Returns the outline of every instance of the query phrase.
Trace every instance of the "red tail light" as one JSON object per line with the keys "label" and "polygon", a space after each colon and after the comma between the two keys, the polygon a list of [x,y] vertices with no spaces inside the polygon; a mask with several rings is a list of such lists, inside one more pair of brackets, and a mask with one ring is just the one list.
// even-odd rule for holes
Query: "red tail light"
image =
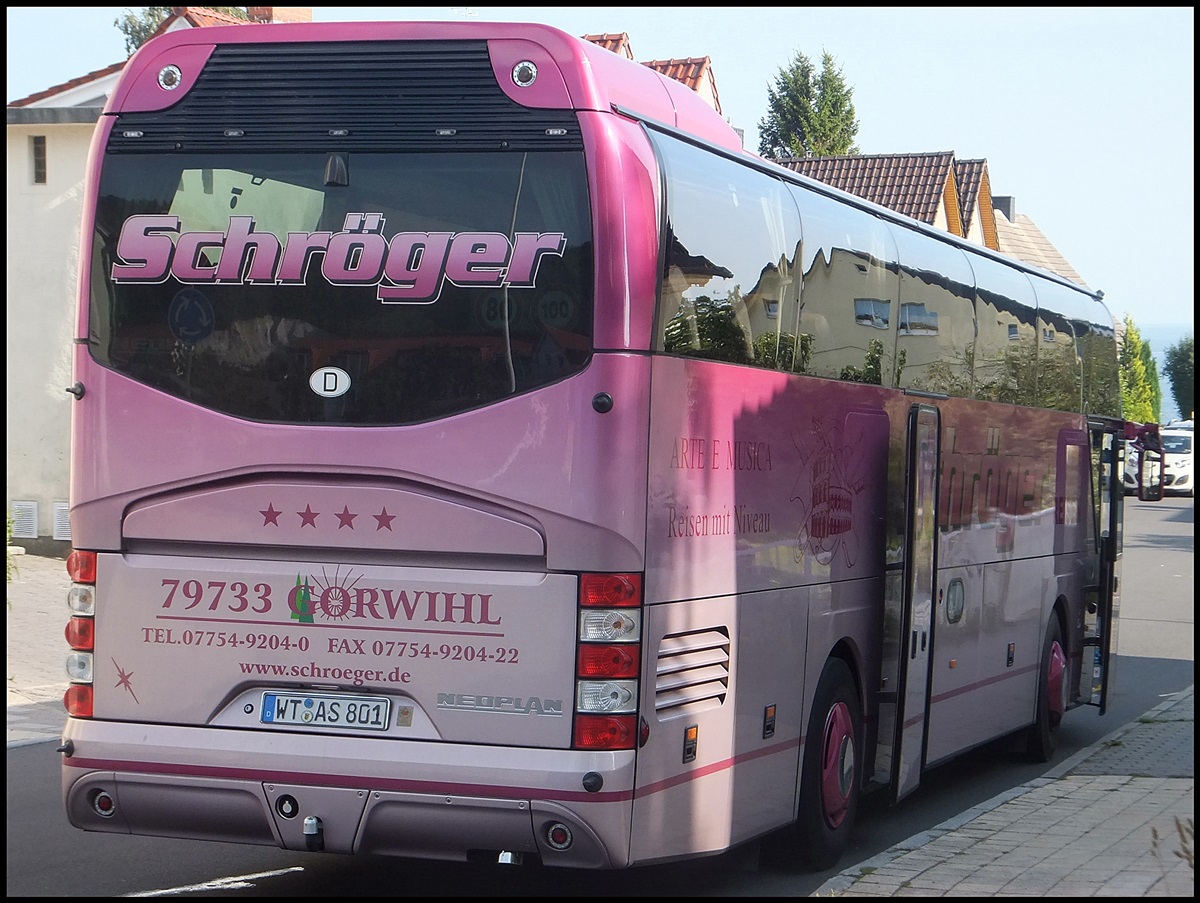
{"label": "red tail light", "polygon": [[639,606],[642,602],[642,576],[636,573],[624,574],[582,574],[580,580],[580,605],[590,607],[618,607]]}
{"label": "red tail light", "polygon": [[584,678],[636,678],[638,673],[640,645],[636,644],[581,645],[578,652],[577,677]]}
{"label": "red tail light", "polygon": [[71,648],[75,650],[90,651],[94,649],[94,619],[89,617],[71,617],[68,622],[65,632],[66,639]]}
{"label": "red tail light", "polygon": [[75,582],[94,584],[96,580],[96,572],[97,556],[95,552],[75,550],[69,554],[66,563],[66,567],[71,580]]}
{"label": "red tail light", "polygon": [[603,716],[577,715],[574,724],[574,746],[579,749],[596,749],[609,750],[634,748],[637,735],[637,716],[632,714]]}
{"label": "red tail light", "polygon": [[64,707],[70,716],[80,718],[91,718],[93,714],[93,687],[89,685],[70,685],[64,695]]}

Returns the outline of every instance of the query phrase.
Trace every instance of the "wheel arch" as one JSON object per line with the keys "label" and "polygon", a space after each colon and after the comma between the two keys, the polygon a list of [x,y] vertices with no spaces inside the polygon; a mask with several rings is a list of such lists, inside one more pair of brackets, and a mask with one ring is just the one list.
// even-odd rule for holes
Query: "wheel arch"
{"label": "wheel arch", "polygon": [[[1079,654],[1080,650],[1072,645],[1072,633],[1069,628],[1069,613],[1072,607],[1068,599],[1064,594],[1060,593],[1051,605],[1050,616],[1057,620],[1064,647],[1068,660]],[[1041,626],[1045,627],[1050,623],[1047,618]]]}
{"label": "wheel arch", "polygon": [[843,637],[835,643],[827,656],[821,663],[821,668],[816,672],[820,674],[829,660],[835,658],[840,659],[846,664],[855,683],[856,692],[860,705],[860,709],[864,714],[868,711],[865,698],[864,659],[862,651],[850,637]]}

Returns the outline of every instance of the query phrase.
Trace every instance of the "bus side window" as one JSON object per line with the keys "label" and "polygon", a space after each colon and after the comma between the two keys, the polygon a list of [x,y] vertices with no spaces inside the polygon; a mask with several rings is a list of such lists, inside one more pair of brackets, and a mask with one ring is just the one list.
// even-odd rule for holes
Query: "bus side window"
{"label": "bus side window", "polygon": [[978,399],[1012,404],[1035,405],[1037,400],[1037,347],[1040,337],[1037,320],[1037,302],[1033,287],[1025,273],[1008,267],[981,254],[970,253],[969,257],[976,280],[976,316],[978,331],[973,362],[974,395]]}
{"label": "bus side window", "polygon": [[799,208],[804,237],[803,251],[797,268],[802,279],[799,333],[810,343],[809,364],[804,370],[816,376],[888,386],[895,385],[899,364],[896,353],[899,285],[899,267],[894,240],[884,222],[861,214],[820,193],[794,184],[791,189]]}
{"label": "bus side window", "polygon": [[783,182],[664,136],[655,136],[663,155],[667,186],[669,237],[661,275],[657,341],[665,352],[774,369],[792,370],[796,345],[796,287],[792,276],[799,239],[799,216]]}
{"label": "bus side window", "polygon": [[715,279],[726,280],[733,278],[733,273],[701,255],[692,255],[675,239],[671,246],[663,289],[664,304],[675,304],[676,310],[667,322],[663,332],[663,346],[667,352],[735,363],[750,363],[751,353],[748,333],[739,318],[738,298],[709,285]]}
{"label": "bus side window", "polygon": [[891,230],[898,247],[900,267],[900,305],[897,338],[896,387],[966,398],[972,395],[972,360],[976,331],[974,308],[974,276],[962,250],[949,244],[933,242],[914,230],[893,224]]}

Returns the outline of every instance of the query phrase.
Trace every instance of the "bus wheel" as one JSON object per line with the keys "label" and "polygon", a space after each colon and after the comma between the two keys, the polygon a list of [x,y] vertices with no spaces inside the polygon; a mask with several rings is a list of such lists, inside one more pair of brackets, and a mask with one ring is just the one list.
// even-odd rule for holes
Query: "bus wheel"
{"label": "bus wheel", "polygon": [[1036,719],[1028,731],[1026,747],[1028,755],[1036,762],[1049,762],[1059,746],[1059,727],[1066,708],[1067,677],[1065,667],[1066,657],[1058,618],[1052,615],[1044,644],[1038,682]]}
{"label": "bus wheel", "polygon": [[832,658],[826,664],[818,685],[805,741],[800,800],[801,810],[796,827],[798,853],[811,870],[823,870],[833,867],[847,849],[855,821],[861,792],[861,769],[862,716],[856,686],[848,666],[840,659]]}

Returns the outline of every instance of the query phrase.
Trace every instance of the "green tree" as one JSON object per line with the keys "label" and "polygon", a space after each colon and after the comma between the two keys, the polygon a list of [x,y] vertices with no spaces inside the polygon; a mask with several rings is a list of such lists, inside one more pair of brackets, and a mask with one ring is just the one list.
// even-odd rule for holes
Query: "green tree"
{"label": "green tree", "polygon": [[715,300],[705,294],[686,305],[667,325],[664,331],[664,348],[668,353],[683,354],[706,359],[745,364],[751,363],[751,353],[746,334],[737,320],[735,311],[730,299]]}
{"label": "green tree", "polygon": [[760,153],[767,158],[846,155],[860,152],[854,143],[859,128],[852,99],[853,89],[849,88],[831,53],[823,52],[821,70],[818,74],[811,61],[802,53],[797,52],[790,65],[779,70],[773,87],[768,86],[768,113],[760,122]]}
{"label": "green tree", "polygon": [[1082,384],[1083,412],[1116,418],[1123,417],[1122,383],[1119,359],[1116,368],[1112,366],[1115,338],[1092,332],[1083,336],[1079,348],[1082,359]]}
{"label": "green tree", "polygon": [[1017,405],[1036,405],[1038,401],[1037,382],[1037,361],[1036,348],[1025,341],[1004,350],[993,359],[976,360],[976,376],[975,397],[984,400]]}
{"label": "green tree", "polygon": [[1164,355],[1164,369],[1171,386],[1173,396],[1183,418],[1189,419],[1194,417],[1194,398],[1195,392],[1194,369],[1194,337],[1190,335],[1166,349]]}
{"label": "green tree", "polygon": [[[143,7],[145,8],[126,9],[123,15],[114,20],[114,24],[125,36],[125,51],[130,55],[151,37],[159,27],[172,13],[172,7]],[[246,7],[207,7],[209,9],[248,21],[250,17]]]}
{"label": "green tree", "polygon": [[842,368],[839,378],[843,380],[878,385],[883,385],[882,363],[884,346],[883,341],[876,339],[870,339],[864,358],[864,366],[860,368],[849,365]]}
{"label": "green tree", "polygon": [[1155,358],[1149,340],[1143,340],[1141,350],[1142,359],[1151,396],[1151,403],[1155,422],[1161,421],[1163,395],[1157,362]]}
{"label": "green tree", "polygon": [[[1124,319],[1125,331],[1119,361],[1123,417],[1128,420],[1140,422],[1158,422],[1160,415],[1154,406],[1154,393],[1151,379],[1147,371],[1146,343],[1142,340],[1140,333],[1128,314]],[[1150,367],[1157,368],[1150,358]]]}

